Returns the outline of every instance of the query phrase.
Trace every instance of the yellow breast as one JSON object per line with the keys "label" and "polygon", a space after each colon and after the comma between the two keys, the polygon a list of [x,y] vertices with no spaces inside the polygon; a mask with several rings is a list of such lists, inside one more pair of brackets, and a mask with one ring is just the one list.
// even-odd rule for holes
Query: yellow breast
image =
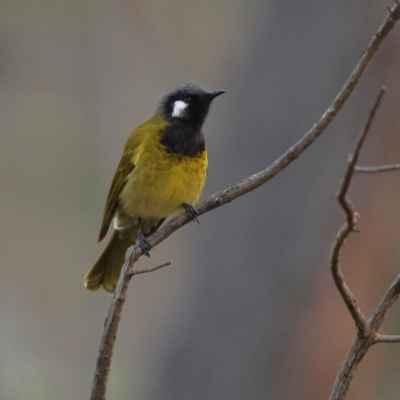
{"label": "yellow breast", "polygon": [[180,209],[183,203],[196,204],[205,185],[207,162],[207,154],[206,150],[199,157],[190,157],[166,153],[164,146],[160,145],[157,135],[149,135],[141,144],[134,157],[133,163],[135,167],[129,177],[121,195],[120,199],[126,212],[133,217],[150,218],[164,218]]}

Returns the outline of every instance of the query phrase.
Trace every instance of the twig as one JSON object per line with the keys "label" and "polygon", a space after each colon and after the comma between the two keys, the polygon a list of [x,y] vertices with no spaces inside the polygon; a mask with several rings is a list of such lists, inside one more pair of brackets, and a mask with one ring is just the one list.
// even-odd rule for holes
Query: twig
{"label": "twig", "polygon": [[373,166],[356,166],[355,168],[355,172],[360,173],[375,173],[384,172],[399,171],[400,169],[400,164],[389,164],[391,165]]}
{"label": "twig", "polygon": [[127,272],[126,275],[131,276],[148,273],[153,272],[162,268],[168,266],[172,264],[172,261],[169,261],[163,264],[149,269],[134,271]]}
{"label": "twig", "polygon": [[[226,204],[247,193],[254,190],[269,181],[295,160],[323,133],[341,109],[354,90],[365,70],[384,41],[400,17],[400,6],[396,4],[391,11],[364,52],[349,78],[333,102],[322,116],[318,123],[284,154],[264,170],[241,181],[235,185],[225,190],[219,192],[199,203],[196,208],[200,215]],[[118,326],[130,279],[134,264],[142,254],[141,249],[129,249],[129,256],[130,262],[125,262],[109,310],[104,329],[96,364],[96,370],[92,387],[91,400],[104,400],[108,378]],[[190,218],[185,212],[174,218],[150,238],[150,242],[154,247],[178,229],[189,222]]]}
{"label": "twig", "polygon": [[370,324],[373,330],[377,332],[386,317],[387,313],[399,296],[400,292],[400,273],[391,285],[389,289],[383,298],[375,311],[368,321]]}
{"label": "twig", "polygon": [[387,335],[377,334],[375,337],[374,344],[377,343],[400,343],[400,335]]}
{"label": "twig", "polygon": [[382,88],[379,93],[370,111],[365,124],[357,140],[353,153],[349,156],[348,165],[337,196],[338,200],[346,215],[347,220],[339,232],[334,242],[331,253],[331,271],[336,285],[357,326],[359,333],[362,337],[368,336],[371,329],[365,317],[358,306],[357,302],[347,285],[345,281],[339,265],[339,253],[346,239],[350,233],[356,231],[356,225],[358,217],[348,196],[348,191],[354,172],[355,167],[360,153],[361,148],[369,131],[379,105],[385,92],[385,88]]}

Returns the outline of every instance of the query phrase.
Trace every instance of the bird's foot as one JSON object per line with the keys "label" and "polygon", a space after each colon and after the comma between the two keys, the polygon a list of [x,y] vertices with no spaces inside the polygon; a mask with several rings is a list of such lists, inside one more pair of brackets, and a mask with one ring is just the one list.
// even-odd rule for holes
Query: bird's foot
{"label": "bird's foot", "polygon": [[197,222],[199,225],[199,221],[197,217],[199,214],[193,206],[187,203],[183,203],[182,206],[191,219],[191,220]]}
{"label": "bird's foot", "polygon": [[139,229],[137,233],[137,239],[139,246],[145,255],[150,258],[150,251],[154,248],[146,238],[145,238],[140,229]]}

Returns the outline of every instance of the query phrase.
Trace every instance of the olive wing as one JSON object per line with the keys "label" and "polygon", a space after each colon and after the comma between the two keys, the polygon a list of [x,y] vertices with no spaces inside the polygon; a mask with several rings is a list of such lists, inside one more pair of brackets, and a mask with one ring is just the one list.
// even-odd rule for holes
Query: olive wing
{"label": "olive wing", "polygon": [[114,216],[118,206],[118,202],[119,196],[125,185],[129,174],[133,171],[134,167],[132,160],[134,155],[134,151],[124,152],[116,171],[113,179],[111,185],[108,195],[103,213],[103,219],[100,231],[98,240],[99,242],[106,236],[111,222]]}
{"label": "olive wing", "polygon": [[146,137],[156,137],[158,138],[166,123],[160,115],[157,112],[152,118],[134,130],[128,139],[124,149],[124,153],[121,159],[113,179],[109,192],[103,214],[103,219],[99,235],[99,242],[103,239],[107,233],[111,222],[117,210],[120,193],[121,193],[131,172],[132,172],[135,166],[134,161],[143,148]]}

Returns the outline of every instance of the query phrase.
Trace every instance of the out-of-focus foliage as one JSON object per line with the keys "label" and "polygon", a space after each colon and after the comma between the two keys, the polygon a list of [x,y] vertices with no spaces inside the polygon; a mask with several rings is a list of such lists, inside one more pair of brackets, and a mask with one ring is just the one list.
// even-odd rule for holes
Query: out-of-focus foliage
{"label": "out-of-focus foliage", "polygon": [[[89,395],[95,359],[110,298],[104,291],[92,294],[83,288],[83,277],[104,246],[96,244],[103,203],[125,139],[133,128],[152,115],[160,97],[175,86],[191,79],[212,89],[226,89],[227,94],[213,105],[205,130],[211,160],[205,196],[267,166],[315,122],[339,90],[387,12],[383,1],[214,1],[51,1],[3,0],[0,15],[0,221],[0,399],[83,399]],[[121,324],[110,379],[109,398],[127,399],[326,399],[355,329],[331,280],[327,264],[330,246],[343,217],[334,197],[349,150],[375,93],[383,82],[389,90],[361,158],[364,164],[400,162],[400,80],[400,30],[398,26],[377,56],[351,100],[326,133],[300,160],[260,190],[202,217],[200,226],[190,224],[155,249],[150,260],[141,260],[137,267],[151,267],[173,258],[174,264],[160,271],[133,279]],[[351,195],[361,215],[362,232],[347,242],[341,265],[365,313],[370,313],[399,269],[400,199],[399,175],[357,176]],[[381,345],[373,348],[361,367],[351,389],[348,399],[398,399],[400,345]],[[385,333],[400,333],[397,306],[385,326]]]}

